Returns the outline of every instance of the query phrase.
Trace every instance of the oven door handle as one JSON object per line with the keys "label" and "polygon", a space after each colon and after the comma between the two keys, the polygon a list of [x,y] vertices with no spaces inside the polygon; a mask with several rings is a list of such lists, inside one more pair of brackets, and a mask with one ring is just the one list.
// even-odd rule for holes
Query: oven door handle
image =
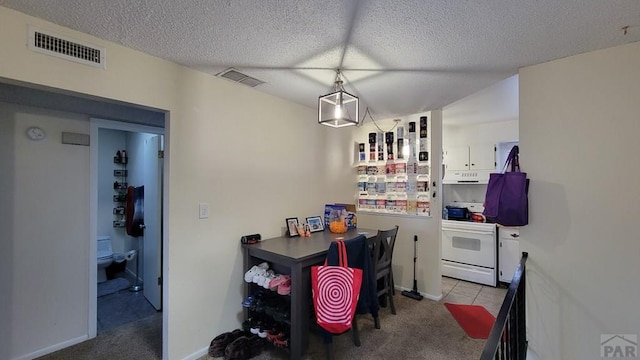
{"label": "oven door handle", "polygon": [[449,228],[443,227],[442,230],[445,231],[450,231],[467,233],[471,234],[486,235],[495,235],[495,231],[483,230],[470,230],[453,228]]}

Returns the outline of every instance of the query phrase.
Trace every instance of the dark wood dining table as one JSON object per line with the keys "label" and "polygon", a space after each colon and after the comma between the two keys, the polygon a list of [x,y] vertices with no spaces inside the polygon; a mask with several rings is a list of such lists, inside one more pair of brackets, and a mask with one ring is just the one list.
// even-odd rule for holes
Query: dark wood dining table
{"label": "dark wood dining table", "polygon": [[[301,359],[308,347],[308,337],[311,300],[311,285],[310,272],[311,266],[323,263],[331,243],[336,240],[348,240],[362,234],[371,239],[376,236],[377,230],[357,228],[342,234],[332,233],[328,230],[311,233],[311,237],[281,237],[266,239],[255,244],[243,244],[244,256],[243,264],[245,272],[253,266],[266,261],[274,271],[278,273],[291,275],[290,337],[289,341],[290,359]],[[244,292],[245,297],[251,294],[251,283],[245,283]],[[249,316],[247,308],[245,310],[245,318]]]}

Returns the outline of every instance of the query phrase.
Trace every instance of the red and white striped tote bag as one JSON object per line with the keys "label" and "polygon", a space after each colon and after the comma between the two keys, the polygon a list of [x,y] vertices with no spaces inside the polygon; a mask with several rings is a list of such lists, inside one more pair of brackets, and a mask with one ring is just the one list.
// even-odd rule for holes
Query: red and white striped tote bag
{"label": "red and white striped tote bag", "polygon": [[362,282],[362,270],[348,267],[346,247],[343,241],[337,241],[339,256],[339,266],[327,266],[327,260],[323,266],[313,266],[311,269],[311,276],[314,306],[318,325],[333,334],[340,334],[345,332],[351,328],[353,319],[359,296]]}

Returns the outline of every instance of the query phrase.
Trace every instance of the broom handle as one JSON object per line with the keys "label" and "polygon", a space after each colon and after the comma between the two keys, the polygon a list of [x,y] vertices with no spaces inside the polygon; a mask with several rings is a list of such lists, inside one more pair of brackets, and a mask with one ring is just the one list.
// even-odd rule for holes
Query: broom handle
{"label": "broom handle", "polygon": [[414,262],[413,266],[414,270],[413,289],[415,291],[417,291],[417,286],[416,271],[417,251],[417,243],[418,239],[417,235],[414,235]]}

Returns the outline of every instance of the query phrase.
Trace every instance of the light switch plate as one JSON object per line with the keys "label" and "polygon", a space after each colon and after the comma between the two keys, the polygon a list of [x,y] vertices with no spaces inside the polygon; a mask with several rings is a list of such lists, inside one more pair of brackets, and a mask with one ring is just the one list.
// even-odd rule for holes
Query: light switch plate
{"label": "light switch plate", "polygon": [[199,217],[200,219],[204,219],[209,217],[209,204],[207,203],[200,203],[199,206]]}

